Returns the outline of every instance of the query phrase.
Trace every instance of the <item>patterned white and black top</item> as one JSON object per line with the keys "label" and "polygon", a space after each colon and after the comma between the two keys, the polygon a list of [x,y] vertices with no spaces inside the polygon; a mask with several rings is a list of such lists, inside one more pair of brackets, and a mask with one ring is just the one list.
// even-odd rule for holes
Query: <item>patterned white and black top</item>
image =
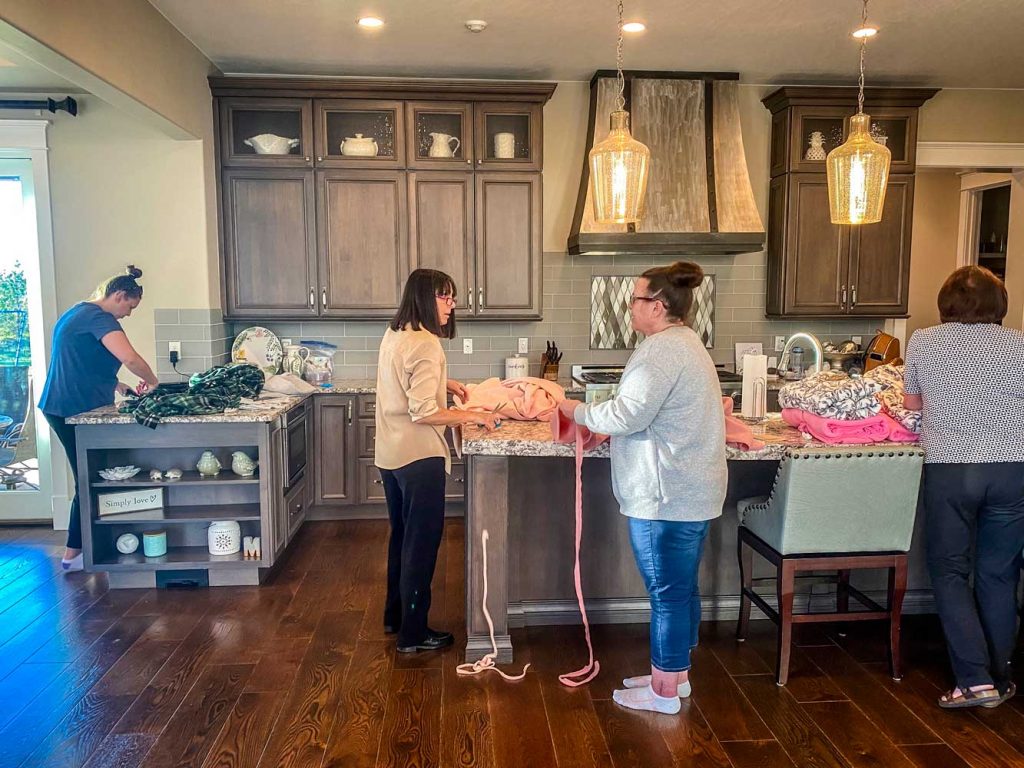
{"label": "patterned white and black top", "polygon": [[925,450],[927,463],[971,463],[1024,462],[1024,333],[994,324],[945,323],[915,331],[908,344],[904,377],[905,393],[923,395],[921,443]]}

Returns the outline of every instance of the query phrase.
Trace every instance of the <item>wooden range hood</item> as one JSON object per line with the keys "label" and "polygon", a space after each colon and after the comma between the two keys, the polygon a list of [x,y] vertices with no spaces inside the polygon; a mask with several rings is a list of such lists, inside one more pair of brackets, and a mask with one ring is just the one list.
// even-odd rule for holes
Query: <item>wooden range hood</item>
{"label": "wooden range hood", "polygon": [[651,166],[643,219],[636,225],[602,225],[594,222],[588,155],[592,146],[607,134],[609,115],[614,109],[617,90],[615,70],[599,70],[592,79],[587,143],[577,203],[567,248],[572,255],[725,255],[762,251],[766,233],[755,203],[745,160],[740,124],[737,73],[625,71],[625,96],[633,135],[651,150]]}

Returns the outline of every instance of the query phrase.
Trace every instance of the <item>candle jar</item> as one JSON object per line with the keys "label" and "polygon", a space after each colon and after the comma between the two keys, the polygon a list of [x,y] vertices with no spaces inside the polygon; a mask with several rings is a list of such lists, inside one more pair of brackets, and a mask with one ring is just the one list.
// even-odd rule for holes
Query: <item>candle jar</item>
{"label": "candle jar", "polygon": [[143,533],[143,550],[146,557],[159,557],[167,554],[167,542],[166,531],[160,530],[158,531],[148,531]]}

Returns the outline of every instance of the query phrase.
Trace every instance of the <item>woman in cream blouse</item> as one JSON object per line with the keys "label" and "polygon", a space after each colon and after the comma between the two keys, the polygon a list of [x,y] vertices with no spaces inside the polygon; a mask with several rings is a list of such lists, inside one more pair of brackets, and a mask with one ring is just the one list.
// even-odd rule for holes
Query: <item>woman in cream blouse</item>
{"label": "woman in cream blouse", "polygon": [[417,269],[409,276],[399,308],[381,342],[378,361],[375,460],[382,477],[391,527],[388,554],[387,591],[384,613],[384,632],[398,634],[397,650],[403,653],[436,650],[453,644],[452,633],[431,630],[427,622],[431,596],[430,588],[443,531],[445,479],[450,469],[450,452],[445,437],[445,427],[471,423],[495,429],[495,416],[451,410],[447,406],[447,393],[465,395],[464,385],[447,378],[445,354],[440,339],[456,337],[454,310],[457,289],[451,276],[433,269]]}

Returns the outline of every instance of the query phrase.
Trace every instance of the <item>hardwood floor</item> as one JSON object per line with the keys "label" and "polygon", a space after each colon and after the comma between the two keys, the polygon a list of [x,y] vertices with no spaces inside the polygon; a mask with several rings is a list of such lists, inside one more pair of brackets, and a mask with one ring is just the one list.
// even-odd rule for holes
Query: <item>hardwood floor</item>
{"label": "hardwood floor", "polygon": [[647,659],[647,626],[606,625],[593,628],[601,674],[588,686],[570,690],[557,683],[557,674],[580,666],[586,655],[579,627],[540,627],[513,631],[518,663],[533,664],[523,682],[507,683],[491,673],[468,679],[455,674],[464,637],[463,524],[449,520],[433,587],[432,624],[456,633],[456,648],[439,654],[397,655],[381,627],[386,524],[378,521],[307,523],[283,566],[265,586],[191,591],[107,590],[104,576],[60,573],[61,534],[37,528],[0,528],[0,768],[49,766],[98,768],[278,766],[500,768],[623,768],[627,766],[753,768],[860,767],[931,768],[1024,766],[1024,696],[994,710],[944,712],[933,704],[949,674],[941,634],[934,616],[904,618],[906,678],[895,683],[886,675],[884,626],[853,626],[844,638],[820,626],[798,628],[789,685],[782,689],[774,684],[775,629],[767,621],[753,621],[747,643],[734,642],[734,622],[706,623],[694,656],[693,695],[677,718],[620,709],[609,697],[623,675],[642,673]]}

